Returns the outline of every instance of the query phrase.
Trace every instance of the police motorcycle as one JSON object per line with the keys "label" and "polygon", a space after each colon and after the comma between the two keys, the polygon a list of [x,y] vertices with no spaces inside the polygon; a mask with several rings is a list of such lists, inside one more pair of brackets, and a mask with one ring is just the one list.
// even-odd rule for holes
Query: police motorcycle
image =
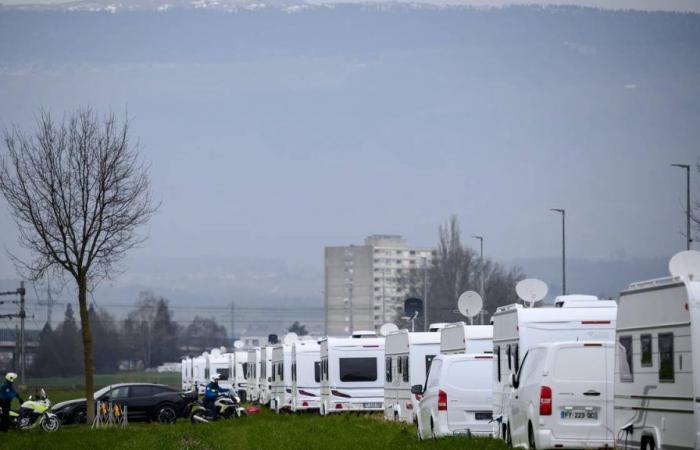
{"label": "police motorcycle", "polygon": [[32,400],[31,395],[26,402],[22,403],[18,411],[10,411],[10,426],[17,429],[26,430],[32,429],[38,426],[45,432],[51,432],[56,431],[61,427],[61,422],[57,415],[50,411],[51,403],[42,387],[40,394],[36,400]]}

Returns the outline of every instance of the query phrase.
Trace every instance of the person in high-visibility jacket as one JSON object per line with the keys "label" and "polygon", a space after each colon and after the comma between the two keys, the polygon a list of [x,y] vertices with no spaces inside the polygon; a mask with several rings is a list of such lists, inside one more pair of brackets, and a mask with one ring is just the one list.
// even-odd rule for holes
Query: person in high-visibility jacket
{"label": "person in high-visibility jacket", "polygon": [[9,427],[9,415],[11,407],[11,403],[14,398],[18,398],[20,404],[24,402],[14,388],[14,383],[19,375],[13,372],[8,372],[5,377],[5,381],[0,388],[0,407],[2,410],[0,418],[0,432],[7,432]]}
{"label": "person in high-visibility jacket", "polygon": [[210,377],[210,383],[206,386],[204,394],[204,406],[211,411],[214,419],[216,419],[218,415],[218,412],[215,405],[215,401],[221,393],[229,392],[229,389],[226,389],[219,386],[218,381],[221,376],[217,373]]}

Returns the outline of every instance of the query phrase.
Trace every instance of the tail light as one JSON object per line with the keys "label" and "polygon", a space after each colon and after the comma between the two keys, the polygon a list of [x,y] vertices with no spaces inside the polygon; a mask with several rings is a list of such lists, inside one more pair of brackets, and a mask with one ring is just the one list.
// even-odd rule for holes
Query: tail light
{"label": "tail light", "polygon": [[307,401],[303,401],[302,403],[302,407],[308,407],[309,405]]}
{"label": "tail light", "polygon": [[335,390],[331,390],[331,394],[338,397],[345,398],[351,398],[351,396],[342,392]]}
{"label": "tail light", "polygon": [[340,403],[336,403],[335,408],[335,409],[340,410],[338,409],[342,409],[342,404]]}
{"label": "tail light", "polygon": [[314,397],[316,396],[315,394],[301,389],[298,390],[299,395],[302,395]]}
{"label": "tail light", "polygon": [[447,395],[445,391],[441,390],[439,390],[438,395],[438,411],[447,411]]}
{"label": "tail light", "polygon": [[550,416],[552,413],[552,392],[550,387],[546,386],[542,386],[540,394],[540,405],[539,412],[540,416]]}

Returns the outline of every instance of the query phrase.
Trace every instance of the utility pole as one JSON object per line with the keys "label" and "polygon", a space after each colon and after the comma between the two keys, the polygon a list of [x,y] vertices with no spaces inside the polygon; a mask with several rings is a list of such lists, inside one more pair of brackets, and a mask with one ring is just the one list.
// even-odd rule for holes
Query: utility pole
{"label": "utility pole", "polygon": [[[25,380],[26,355],[25,342],[25,320],[26,316],[25,305],[25,293],[24,282],[22,281],[19,288],[16,291],[0,292],[0,296],[17,295],[20,297],[19,301],[10,301],[10,303],[17,304],[19,305],[19,312],[16,314],[6,314],[0,315],[0,318],[20,318],[20,326],[18,340],[18,352],[19,354],[17,359],[20,369],[20,375],[22,380]],[[3,300],[0,304],[5,303]]]}
{"label": "utility pole", "polygon": [[422,259],[423,261],[423,296],[424,318],[424,331],[427,332],[429,328],[428,309],[428,301],[427,278],[427,257],[424,256]]}
{"label": "utility pole", "polygon": [[686,170],[686,180],[687,184],[686,201],[686,230],[687,250],[691,249],[692,238],[691,231],[691,210],[690,177],[690,165],[686,164],[671,164],[672,167],[677,167],[682,168]]}
{"label": "utility pole", "polygon": [[565,209],[557,209],[555,208],[550,211],[561,213],[562,219],[562,295],[566,295],[567,292],[566,287],[566,234]]}
{"label": "utility pole", "polygon": [[[478,235],[474,235],[473,238],[480,240],[480,294],[485,305],[486,302],[485,299],[485,288],[484,283],[485,285],[484,274],[484,240],[483,236]],[[482,318],[483,320],[483,315]]]}

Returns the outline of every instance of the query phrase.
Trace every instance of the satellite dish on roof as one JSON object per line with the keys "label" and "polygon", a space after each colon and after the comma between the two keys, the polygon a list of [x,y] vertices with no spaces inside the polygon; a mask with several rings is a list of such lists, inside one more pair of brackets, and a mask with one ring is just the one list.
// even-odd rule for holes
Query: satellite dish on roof
{"label": "satellite dish on roof", "polygon": [[690,281],[696,281],[700,280],[700,252],[695,250],[688,250],[677,253],[673,256],[669,262],[669,270],[672,276],[677,277],[681,277]]}
{"label": "satellite dish on roof", "polygon": [[283,344],[286,345],[290,345],[299,340],[299,338],[297,334],[293,332],[289,332],[291,333],[286,334],[283,339]]}
{"label": "satellite dish on roof", "polygon": [[381,326],[379,330],[379,334],[382,336],[386,336],[390,333],[397,331],[399,330],[398,326],[392,323],[386,323]]}
{"label": "satellite dish on roof", "polygon": [[234,341],[233,345],[235,349],[240,349],[244,347],[244,343],[242,341],[238,340],[237,340],[235,341]]}
{"label": "satellite dish on roof", "polygon": [[459,296],[458,303],[458,309],[460,313],[466,317],[471,318],[476,317],[481,311],[483,307],[483,301],[481,296],[477,292],[473,291],[466,291]]}
{"label": "satellite dish on roof", "polygon": [[519,298],[532,307],[536,303],[544,299],[547,294],[548,290],[547,284],[541,280],[533,278],[522,280],[516,284],[516,292]]}

